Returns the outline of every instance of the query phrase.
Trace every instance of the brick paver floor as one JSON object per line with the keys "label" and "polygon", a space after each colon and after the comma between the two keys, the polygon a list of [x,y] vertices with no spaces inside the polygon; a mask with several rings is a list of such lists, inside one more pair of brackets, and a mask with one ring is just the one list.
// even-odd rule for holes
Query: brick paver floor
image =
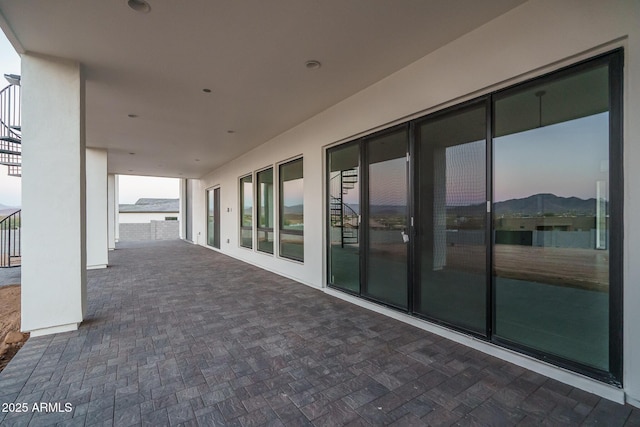
{"label": "brick paver floor", "polygon": [[[283,425],[352,426],[375,425],[640,425],[640,409],[619,405],[410,326],[340,300],[300,284],[204,248],[177,241],[120,245],[110,256],[110,268],[89,272],[87,317],[78,331],[31,339],[0,376],[0,403],[26,403],[27,413],[0,412],[0,426],[144,425],[229,426]],[[59,403],[59,412],[33,412],[33,403]]]}

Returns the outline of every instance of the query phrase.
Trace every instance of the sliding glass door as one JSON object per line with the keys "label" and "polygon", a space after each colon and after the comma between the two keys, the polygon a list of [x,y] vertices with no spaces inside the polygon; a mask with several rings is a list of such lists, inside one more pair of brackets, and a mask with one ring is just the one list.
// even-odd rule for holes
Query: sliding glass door
{"label": "sliding glass door", "polygon": [[368,187],[365,218],[366,230],[366,278],[364,290],[365,295],[378,301],[404,309],[408,309],[408,245],[410,238],[408,219],[408,129],[404,127],[398,130],[378,136],[365,141],[367,177]]}
{"label": "sliding glass door", "polygon": [[327,179],[329,285],[578,372],[616,385],[622,376],[622,51],[616,51],[541,77],[328,150]]}
{"label": "sliding glass door", "polygon": [[418,180],[417,192],[418,206],[419,247],[416,265],[419,278],[416,284],[415,312],[433,319],[485,335],[487,331],[487,313],[486,180],[486,101],[435,116],[417,124]]}
{"label": "sliding glass door", "polygon": [[[493,173],[493,223],[495,240],[493,262],[495,308],[494,337],[539,352],[607,371],[610,366],[610,314],[611,204],[610,152],[612,119],[610,86],[611,76],[608,61],[597,61],[578,70],[503,92],[494,97],[495,125],[493,147],[494,164]],[[615,168],[622,167],[616,158]]]}
{"label": "sliding glass door", "polygon": [[206,193],[207,205],[207,244],[215,248],[220,249],[220,188],[208,189]]}
{"label": "sliding glass door", "polygon": [[337,147],[329,152],[328,178],[329,202],[330,209],[328,229],[329,253],[330,284],[353,293],[360,293],[360,212],[360,152],[358,142]]}

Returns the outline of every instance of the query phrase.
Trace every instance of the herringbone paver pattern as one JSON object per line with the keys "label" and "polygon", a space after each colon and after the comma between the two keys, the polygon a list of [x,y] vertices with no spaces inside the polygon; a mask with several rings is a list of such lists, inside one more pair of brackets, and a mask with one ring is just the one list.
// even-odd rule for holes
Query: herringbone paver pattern
{"label": "herringbone paver pattern", "polygon": [[[120,245],[111,255],[111,266],[105,270],[89,272],[88,317],[77,332],[30,339],[0,377],[0,403],[27,403],[28,413],[0,413],[0,425],[32,426],[116,425],[253,426],[263,425],[320,426],[353,425],[640,425],[640,410],[608,401],[431,334],[326,295],[292,281],[203,248],[176,241]],[[39,402],[71,403],[71,412],[31,412],[32,405]]]}

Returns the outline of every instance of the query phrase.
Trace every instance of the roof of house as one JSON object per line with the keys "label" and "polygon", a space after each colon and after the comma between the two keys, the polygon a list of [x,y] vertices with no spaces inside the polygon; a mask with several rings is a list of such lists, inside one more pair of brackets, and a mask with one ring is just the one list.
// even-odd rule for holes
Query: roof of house
{"label": "roof of house", "polygon": [[119,213],[140,213],[163,212],[179,212],[179,199],[146,198],[142,198],[137,200],[135,204],[119,204]]}

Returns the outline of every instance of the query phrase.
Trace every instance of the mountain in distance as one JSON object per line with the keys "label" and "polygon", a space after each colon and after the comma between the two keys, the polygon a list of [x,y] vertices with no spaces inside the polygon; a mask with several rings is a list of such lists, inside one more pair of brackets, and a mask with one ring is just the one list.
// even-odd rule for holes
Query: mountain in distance
{"label": "mountain in distance", "polygon": [[[540,193],[525,198],[513,199],[503,201],[495,203],[493,209],[495,214],[500,215],[512,215],[533,216],[547,214],[561,215],[563,214],[595,216],[596,210],[596,198],[585,199],[581,199],[577,197],[563,197],[548,193]],[[447,206],[447,212],[454,215],[465,216],[486,212],[486,206],[484,202],[478,204]],[[404,215],[406,212],[406,206],[384,205],[373,205],[370,209],[370,214],[375,215]],[[360,206],[356,204],[348,205],[355,211],[359,213]]]}
{"label": "mountain in distance", "polygon": [[0,217],[5,217],[11,214],[20,209],[20,207],[14,207],[5,205],[0,203]]}
{"label": "mountain in distance", "polygon": [[299,205],[289,206],[285,206],[284,209],[284,213],[287,214],[299,214],[299,215],[303,214],[303,210],[304,206],[301,204]]}
{"label": "mountain in distance", "polygon": [[594,216],[596,212],[596,198],[585,199],[581,199],[577,197],[562,197],[547,193],[542,193],[519,199],[512,199],[500,202],[494,203],[494,213],[500,215],[508,215],[512,214],[527,215],[552,214],[557,215],[571,213],[571,214],[580,215]]}

